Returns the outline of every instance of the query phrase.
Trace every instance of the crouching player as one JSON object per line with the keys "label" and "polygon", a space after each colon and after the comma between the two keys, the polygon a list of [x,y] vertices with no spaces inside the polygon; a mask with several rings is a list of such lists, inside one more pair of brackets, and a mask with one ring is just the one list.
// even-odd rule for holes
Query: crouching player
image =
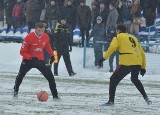
{"label": "crouching player", "polygon": [[53,98],[58,98],[58,92],[57,92],[55,80],[52,72],[51,69],[46,66],[44,60],[44,50],[45,48],[50,55],[51,56],[50,63],[53,63],[55,57],[56,59],[58,58],[54,56],[53,51],[51,47],[49,42],[49,38],[47,34],[45,32],[44,34],[45,28],[45,27],[44,23],[40,22],[36,24],[35,28],[35,32],[32,32],[27,35],[23,42],[22,46],[20,50],[20,54],[22,55],[23,59],[21,64],[20,69],[15,81],[14,90],[14,97],[17,97],[18,95],[19,87],[22,82],[23,79],[26,74],[29,70],[33,68],[37,68],[43,75],[48,81],[49,83],[49,85]]}

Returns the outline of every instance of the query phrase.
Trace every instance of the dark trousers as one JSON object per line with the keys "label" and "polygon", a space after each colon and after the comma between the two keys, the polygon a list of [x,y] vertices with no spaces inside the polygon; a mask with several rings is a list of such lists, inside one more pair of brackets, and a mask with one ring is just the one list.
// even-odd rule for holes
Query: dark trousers
{"label": "dark trousers", "polygon": [[109,101],[115,102],[114,101],[115,96],[116,88],[119,83],[125,76],[131,72],[131,80],[132,82],[136,87],[145,99],[147,96],[147,95],[142,84],[138,78],[139,73],[141,66],[137,65],[129,66],[125,66],[121,65],[117,67],[117,68],[110,78],[109,93]]}
{"label": "dark trousers", "polygon": [[70,55],[68,51],[68,54],[67,52],[63,54],[58,53],[58,63],[54,63],[54,74],[58,74],[58,67],[59,61],[61,57],[62,55],[68,72],[69,74],[70,75],[73,71],[70,59]]}
{"label": "dark trousers", "polygon": [[[82,40],[82,48],[84,46],[84,42],[85,38],[86,38],[86,46],[89,47],[89,27],[81,27],[80,29]],[[86,37],[85,37],[85,36],[86,36]]]}
{"label": "dark trousers", "polygon": [[[103,49],[102,51],[103,45],[100,43],[94,43],[93,45],[94,49],[95,61],[95,66],[98,66],[99,65],[99,61],[103,56]],[[103,62],[101,66],[102,68],[103,66]]]}
{"label": "dark trousers", "polygon": [[119,55],[117,51],[115,52],[113,52],[109,58],[109,62],[110,70],[108,71],[113,72],[113,61],[115,56],[116,58],[116,67],[118,67],[119,63]]}
{"label": "dark trousers", "polygon": [[27,61],[29,60],[25,61],[23,60],[21,64],[19,72],[16,78],[15,83],[14,89],[17,93],[19,91],[19,87],[22,82],[23,79],[26,74],[29,70],[33,68],[37,68],[44,76],[47,80],[48,80],[50,89],[53,96],[54,97],[58,97],[58,93],[57,92],[55,80],[50,68],[48,68],[45,64],[43,60]]}
{"label": "dark trousers", "polygon": [[31,29],[33,29],[35,26],[35,22],[33,21],[29,21],[27,22],[29,31],[30,33]]}
{"label": "dark trousers", "polygon": [[69,31],[70,35],[69,33],[70,37],[69,35],[70,39],[71,45],[73,45],[73,31],[75,27],[73,25],[69,25]]}
{"label": "dark trousers", "polygon": [[24,18],[21,19],[13,18],[13,22],[14,32],[16,32],[16,29],[21,28],[23,28],[25,23],[24,24],[25,20]]}

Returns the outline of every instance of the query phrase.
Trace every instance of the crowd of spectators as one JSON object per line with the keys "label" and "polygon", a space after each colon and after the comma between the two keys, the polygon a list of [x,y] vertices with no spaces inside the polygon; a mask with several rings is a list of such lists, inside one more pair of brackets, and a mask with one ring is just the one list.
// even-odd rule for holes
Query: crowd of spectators
{"label": "crowd of spectators", "polygon": [[[78,27],[79,25],[80,29],[82,38],[82,47],[83,45],[84,40],[86,37],[87,44],[88,46],[89,38],[89,31],[96,23],[96,18],[99,16],[103,17],[102,18],[102,23],[104,23],[106,27],[106,35],[108,30],[112,27],[116,27],[117,25],[122,23],[125,24],[129,33],[139,32],[139,26],[141,23],[141,19],[139,18],[144,17],[146,20],[146,26],[150,26],[153,25],[157,15],[158,14],[160,13],[160,1],[158,0],[93,0],[93,1],[90,6],[86,5],[86,0],[0,0],[0,27],[2,27],[4,23],[4,21],[7,25],[7,33],[11,27],[12,25],[15,31],[16,31],[17,28],[22,28],[27,25],[29,29],[29,31],[33,28],[34,28],[36,22],[43,21],[47,21],[50,28],[50,29],[54,30],[56,24],[60,19],[65,17],[69,28],[70,36],[71,38],[73,35],[73,31],[77,25]],[[109,4],[112,3],[115,8],[115,13],[111,13],[111,10]],[[118,15],[118,20],[117,18]]]}
{"label": "crowd of spectators", "polygon": [[[73,39],[73,31],[76,27],[80,29],[81,42],[81,46],[83,47],[86,39],[86,46],[89,47],[89,42],[92,36],[93,38],[93,45],[95,56],[95,66],[97,66],[99,60],[103,54],[103,47],[101,43],[95,43],[98,41],[107,41],[108,44],[103,46],[105,46],[104,50],[108,50],[107,49],[112,40],[116,35],[116,29],[118,24],[125,24],[128,33],[138,33],[140,26],[143,22],[142,18],[145,19],[146,27],[154,25],[156,17],[160,15],[160,0],[92,0],[91,4],[89,5],[86,4],[87,0],[0,0],[0,28],[4,26],[4,22],[7,24],[7,28],[6,33],[13,27],[15,33],[17,29],[27,26],[30,33],[32,28],[34,28],[36,23],[40,21],[46,23],[46,28],[48,28],[52,31],[50,33],[52,37],[50,37],[50,43],[54,39],[54,43],[58,39],[59,40],[57,47],[59,53],[59,57],[64,54],[65,61],[67,69],[69,74],[74,73],[72,69],[71,63],[69,57],[69,51],[72,51]],[[118,61],[119,59],[118,52],[114,52],[109,59],[110,72],[113,72],[113,60],[116,56],[116,66],[118,66]],[[56,76],[58,73],[58,65],[54,67]],[[60,49],[65,49],[65,51],[61,53]],[[67,43],[66,48],[63,47],[65,43],[63,42]],[[103,64],[99,66],[103,68]],[[62,45],[63,48],[58,48]],[[65,21],[65,24],[61,23]],[[67,54],[64,52],[68,52]],[[66,42],[70,41],[69,43]],[[92,32],[89,31],[92,30]]]}

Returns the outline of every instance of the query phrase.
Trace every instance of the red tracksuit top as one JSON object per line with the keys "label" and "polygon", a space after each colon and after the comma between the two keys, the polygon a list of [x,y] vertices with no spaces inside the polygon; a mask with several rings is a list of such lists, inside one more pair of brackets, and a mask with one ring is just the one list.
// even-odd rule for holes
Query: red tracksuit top
{"label": "red tracksuit top", "polygon": [[44,47],[50,55],[51,56],[53,56],[53,51],[50,45],[49,38],[49,36],[45,33],[43,34],[41,38],[38,38],[35,33],[36,32],[32,32],[28,34],[24,40],[20,50],[20,54],[24,57],[22,58],[25,59],[30,60],[31,57],[37,57],[39,61],[40,60],[44,60]]}

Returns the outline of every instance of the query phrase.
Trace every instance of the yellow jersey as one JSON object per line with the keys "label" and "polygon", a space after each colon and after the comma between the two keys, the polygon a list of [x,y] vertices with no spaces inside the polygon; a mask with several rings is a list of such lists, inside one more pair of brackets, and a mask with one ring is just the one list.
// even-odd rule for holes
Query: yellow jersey
{"label": "yellow jersey", "polygon": [[103,56],[104,59],[108,59],[108,58],[113,52],[118,51],[119,53],[119,65],[131,66],[132,65],[141,65],[141,66],[144,70],[146,67],[146,59],[145,54],[137,38],[134,36],[130,34],[126,33],[121,33],[116,36],[118,37],[114,37],[108,49]]}

